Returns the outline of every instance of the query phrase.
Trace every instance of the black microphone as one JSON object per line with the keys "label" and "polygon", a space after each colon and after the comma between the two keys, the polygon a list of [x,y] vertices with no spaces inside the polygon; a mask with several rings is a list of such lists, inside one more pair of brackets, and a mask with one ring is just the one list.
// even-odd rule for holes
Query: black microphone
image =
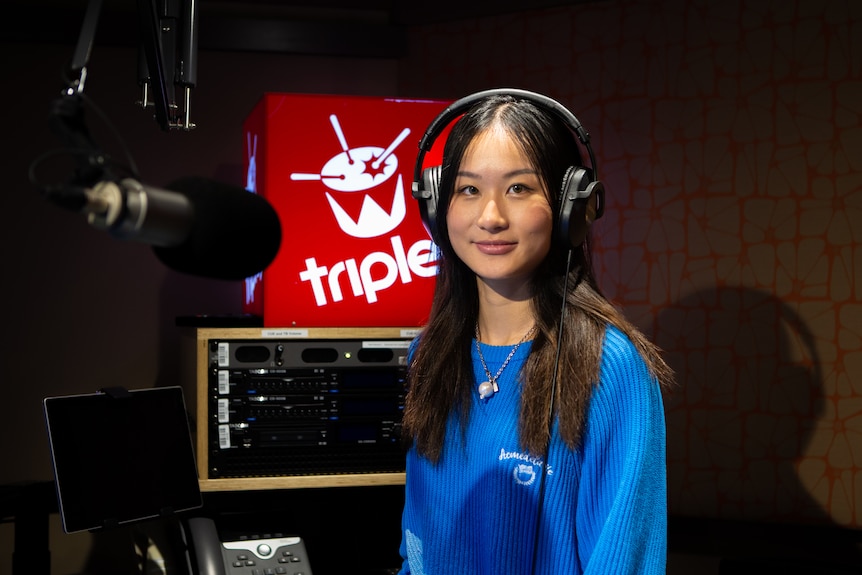
{"label": "black microphone", "polygon": [[154,254],[167,267],[180,272],[217,279],[241,280],[263,271],[274,259],[280,247],[282,236],[280,220],[275,210],[264,198],[241,188],[201,178],[189,177],[172,182],[166,190],[150,187],[130,178],[101,181],[84,191],[86,198],[83,208],[91,225],[107,231],[114,237],[153,245]]}

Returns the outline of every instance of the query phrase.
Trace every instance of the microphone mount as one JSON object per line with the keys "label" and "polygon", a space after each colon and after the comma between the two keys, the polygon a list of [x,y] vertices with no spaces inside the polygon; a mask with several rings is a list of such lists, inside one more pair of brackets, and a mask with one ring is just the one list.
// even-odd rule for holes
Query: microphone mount
{"label": "microphone mount", "polygon": [[[197,126],[190,120],[191,92],[197,81],[197,58],[199,15],[197,0],[137,0],[140,43],[138,62],[138,82],[142,90],[142,97],[137,103],[144,109],[154,108],[155,120],[163,130],[181,129],[188,132]],[[64,93],[70,95],[82,93],[87,75],[87,65],[91,54],[103,2],[99,0],[89,0],[70,67],[73,78]]]}
{"label": "microphone mount", "polygon": [[[65,147],[49,151],[32,161],[29,170],[30,181],[47,199],[63,208],[86,214],[90,225],[108,232],[114,237],[151,244],[156,257],[167,267],[184,273],[225,280],[241,280],[261,272],[277,255],[282,239],[280,222],[277,212],[265,199],[240,188],[194,178],[177,179],[167,190],[141,184],[133,159],[122,138],[105,114],[83,93],[88,75],[88,61],[102,4],[102,0],[90,0],[75,53],[70,64],[67,84],[51,105],[48,127],[64,142]],[[190,88],[194,85],[197,17],[194,0],[157,0],[138,0],[143,30],[155,32],[142,38],[147,56],[145,81],[157,86],[155,102],[156,118],[164,129],[194,127],[188,116]],[[84,103],[94,110],[116,137],[125,155],[127,165],[122,165],[103,152],[91,135],[84,118]],[[73,176],[64,184],[43,184],[36,176],[36,170],[48,157],[70,155],[76,163]],[[175,50],[177,22],[184,22],[188,26],[181,43],[183,56],[174,69],[163,57],[165,49]],[[169,86],[180,85],[185,93],[185,106],[173,105]],[[185,15],[176,11],[181,5]]]}
{"label": "microphone mount", "polygon": [[174,129],[191,130],[196,127],[190,118],[191,90],[196,86],[199,11],[195,0],[137,0],[140,29],[141,49],[138,65],[138,75],[143,97],[137,102],[143,109],[154,106],[157,123],[165,130]]}
{"label": "microphone mount", "polygon": [[[139,177],[131,155],[125,150],[128,166],[123,170],[101,150],[90,135],[84,117],[84,102],[92,103],[85,97],[84,90],[88,77],[88,68],[104,0],[88,0],[77,43],[68,67],[66,84],[50,110],[49,127],[65,143],[66,149],[48,152],[31,164],[31,181],[41,189],[46,198],[62,207],[78,211],[86,209],[88,202],[86,191],[98,183],[107,180],[119,181],[123,174],[135,178]],[[138,65],[139,84],[143,87],[143,96],[139,103],[143,108],[154,108],[156,121],[164,130],[179,129],[188,131],[196,127],[190,117],[191,90],[196,84],[196,59],[199,17],[195,0],[137,0],[141,42]],[[64,153],[72,155],[76,160],[75,174],[67,184],[38,185],[34,173],[35,167],[48,157]],[[111,130],[112,124],[93,106]],[[177,90],[183,94],[179,104],[175,97]],[[125,149],[122,139],[117,135],[121,146]]]}

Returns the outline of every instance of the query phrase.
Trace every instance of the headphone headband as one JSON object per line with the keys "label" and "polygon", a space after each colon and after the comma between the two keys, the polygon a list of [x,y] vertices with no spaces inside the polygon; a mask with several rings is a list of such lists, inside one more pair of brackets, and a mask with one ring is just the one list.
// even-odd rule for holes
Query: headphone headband
{"label": "headphone headband", "polygon": [[590,142],[590,136],[575,115],[567,108],[556,100],[540,93],[514,88],[500,88],[481,91],[463,97],[451,104],[436,117],[426,129],[419,143],[419,154],[414,171],[414,182],[419,182],[422,175],[422,166],[425,154],[429,151],[440,134],[451,121],[471,108],[475,103],[488,97],[500,95],[510,96],[531,102],[554,114],[575,133],[579,140],[586,149],[589,156],[593,177],[597,179],[597,173],[594,155]]}

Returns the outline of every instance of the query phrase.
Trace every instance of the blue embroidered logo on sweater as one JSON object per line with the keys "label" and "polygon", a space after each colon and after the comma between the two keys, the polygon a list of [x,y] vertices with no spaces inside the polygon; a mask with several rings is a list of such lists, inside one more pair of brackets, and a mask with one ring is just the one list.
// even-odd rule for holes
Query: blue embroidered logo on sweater
{"label": "blue embroidered logo on sweater", "polygon": [[524,464],[518,464],[513,471],[513,476],[516,482],[522,485],[530,485],[536,480],[536,473],[535,469],[532,465]]}
{"label": "blue embroidered logo on sweater", "polygon": [[[516,462],[513,469],[513,478],[516,483],[527,486],[532,485],[535,481],[541,469],[545,467],[543,459],[527,454],[518,452],[511,452],[501,448],[498,461],[509,461],[513,460]],[[547,475],[553,475],[553,469],[549,464],[547,467]]]}

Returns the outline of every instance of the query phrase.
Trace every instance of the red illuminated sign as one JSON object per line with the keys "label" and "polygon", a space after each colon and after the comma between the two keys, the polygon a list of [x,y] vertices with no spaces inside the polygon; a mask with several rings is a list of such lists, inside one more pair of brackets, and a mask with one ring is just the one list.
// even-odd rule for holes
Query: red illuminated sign
{"label": "red illuminated sign", "polygon": [[[422,223],[411,189],[418,142],[427,126],[449,103],[440,101],[266,93],[244,123],[247,188],[266,197],[279,213],[284,236],[278,256],[262,274],[246,280],[244,311],[264,316],[264,326],[297,327],[336,326],[420,326],[427,317],[436,274],[436,249]],[[426,155],[426,163],[440,157],[434,149]]]}

